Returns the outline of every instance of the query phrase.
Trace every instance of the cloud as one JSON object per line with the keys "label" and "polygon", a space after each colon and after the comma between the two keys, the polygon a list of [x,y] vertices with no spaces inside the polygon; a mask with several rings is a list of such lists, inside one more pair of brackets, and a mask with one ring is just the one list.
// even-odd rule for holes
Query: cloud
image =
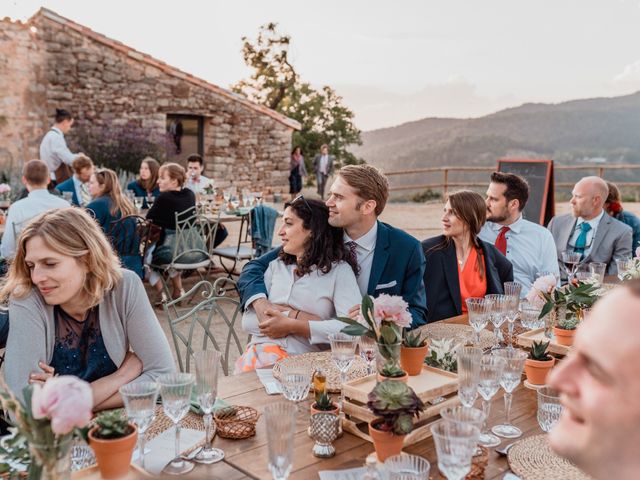
{"label": "cloud", "polygon": [[622,72],[615,76],[613,80],[614,84],[623,85],[636,84],[640,84],[640,59],[634,62],[625,66]]}

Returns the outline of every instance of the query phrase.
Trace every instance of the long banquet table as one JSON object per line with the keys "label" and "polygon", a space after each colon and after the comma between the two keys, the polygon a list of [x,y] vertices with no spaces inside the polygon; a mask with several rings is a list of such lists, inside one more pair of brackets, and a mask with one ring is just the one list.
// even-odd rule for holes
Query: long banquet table
{"label": "long banquet table", "polygon": [[[296,434],[291,479],[311,479],[318,478],[318,471],[353,468],[363,466],[366,457],[374,450],[372,444],[346,432],[343,436],[335,441],[336,456],[329,459],[314,458],[312,451],[313,441],[308,437],[306,432],[309,422],[309,405],[312,398],[311,393],[307,401],[301,403],[296,424]],[[223,462],[209,466],[199,465],[186,477],[193,478],[218,478],[226,480],[247,479],[271,479],[268,469],[267,443],[264,419],[260,418],[255,436],[245,440],[227,440],[216,437],[213,445],[224,450],[226,455]],[[256,374],[252,372],[220,379],[219,392],[229,404],[252,406],[262,413],[266,405],[284,400],[281,395],[267,395]],[[511,415],[513,423],[523,430],[523,437],[541,433],[536,420],[537,401],[535,392],[526,388],[521,384],[514,393]],[[426,458],[431,462],[431,479],[445,478],[439,475],[434,443],[430,437],[416,444],[405,448],[405,452],[417,454]],[[491,448],[489,454],[489,463],[485,473],[485,480],[501,478],[509,469],[506,457],[500,456]],[[493,398],[489,426],[504,422],[503,394],[501,390]],[[466,316],[459,316],[444,321],[448,323],[467,323]],[[501,446],[511,443],[514,439],[504,439]]]}

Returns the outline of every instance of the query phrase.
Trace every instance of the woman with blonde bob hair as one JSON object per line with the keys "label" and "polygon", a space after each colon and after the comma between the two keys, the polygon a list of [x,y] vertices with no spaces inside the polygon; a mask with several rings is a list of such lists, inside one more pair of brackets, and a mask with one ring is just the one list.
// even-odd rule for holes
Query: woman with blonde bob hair
{"label": "woman with blonde bob hair", "polygon": [[175,367],[167,340],[150,305],[141,281],[135,273],[121,268],[118,258],[96,223],[88,213],[77,207],[48,211],[33,219],[23,230],[19,238],[15,257],[0,291],[0,300],[9,302],[10,329],[6,352],[5,378],[11,390],[20,396],[26,384],[44,382],[53,375],[73,375],[90,382],[93,391],[94,410],[120,407],[123,403],[117,390],[127,383],[154,379],[161,374],[173,371]]}

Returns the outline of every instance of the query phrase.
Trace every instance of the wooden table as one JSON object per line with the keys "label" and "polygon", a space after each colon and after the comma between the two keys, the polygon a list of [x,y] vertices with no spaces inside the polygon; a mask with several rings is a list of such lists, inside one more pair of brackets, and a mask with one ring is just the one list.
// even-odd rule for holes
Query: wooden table
{"label": "wooden table", "polygon": [[[372,444],[345,432],[334,444],[337,452],[335,457],[328,459],[320,459],[313,456],[311,452],[313,444],[306,431],[309,423],[309,400],[301,404],[297,418],[291,479],[307,479],[318,478],[318,471],[360,467],[364,464],[365,458],[374,450]],[[231,441],[216,437],[214,445],[225,450],[225,460],[221,463],[207,466],[199,465],[186,477],[195,478],[209,477],[231,480],[248,478],[255,479],[271,479],[268,469],[268,457],[265,421],[261,418],[257,426],[256,436],[246,440]],[[254,372],[221,378],[218,390],[229,404],[252,406],[263,413],[265,405],[284,400],[280,395],[268,396]],[[526,389],[521,384],[514,393],[511,414],[513,423],[524,431],[523,437],[541,433],[536,420],[537,399],[535,391]],[[439,476],[434,442],[429,438],[404,449],[405,452],[417,454],[428,459],[431,464],[431,479],[445,478]],[[507,460],[490,449],[488,466],[485,473],[485,479],[500,479],[509,468]],[[500,390],[493,398],[489,426],[504,422],[503,398]],[[466,315],[446,320],[447,323],[466,323]],[[502,447],[515,440],[504,439]]]}

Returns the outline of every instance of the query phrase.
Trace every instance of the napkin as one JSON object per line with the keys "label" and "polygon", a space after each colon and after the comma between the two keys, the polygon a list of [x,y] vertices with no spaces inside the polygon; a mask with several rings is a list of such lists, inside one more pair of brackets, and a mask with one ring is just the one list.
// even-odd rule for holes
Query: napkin
{"label": "napkin", "polygon": [[[175,428],[172,427],[157,436],[146,445],[149,452],[145,458],[145,466],[148,473],[155,476],[160,474],[164,468],[175,456]],[[204,441],[205,433],[206,432],[192,429],[181,429],[180,434],[180,448],[182,452],[189,451],[200,442]],[[139,466],[142,464],[139,458],[134,462]]]}
{"label": "napkin", "polygon": [[[200,407],[200,405],[197,399],[197,393],[192,391],[191,399],[191,403],[190,410],[194,413],[198,415],[204,415],[204,413]],[[213,408],[213,413],[215,413],[218,409],[225,408],[230,405],[221,398],[216,398]]]}
{"label": "napkin", "polygon": [[267,394],[271,395],[278,394],[282,394],[281,384],[274,378],[272,368],[267,368],[263,369],[256,369],[255,371],[258,377],[265,388]]}
{"label": "napkin", "polygon": [[327,470],[319,472],[319,476],[320,480],[359,480],[363,478],[366,472],[366,468],[362,467],[350,469],[342,470]]}

